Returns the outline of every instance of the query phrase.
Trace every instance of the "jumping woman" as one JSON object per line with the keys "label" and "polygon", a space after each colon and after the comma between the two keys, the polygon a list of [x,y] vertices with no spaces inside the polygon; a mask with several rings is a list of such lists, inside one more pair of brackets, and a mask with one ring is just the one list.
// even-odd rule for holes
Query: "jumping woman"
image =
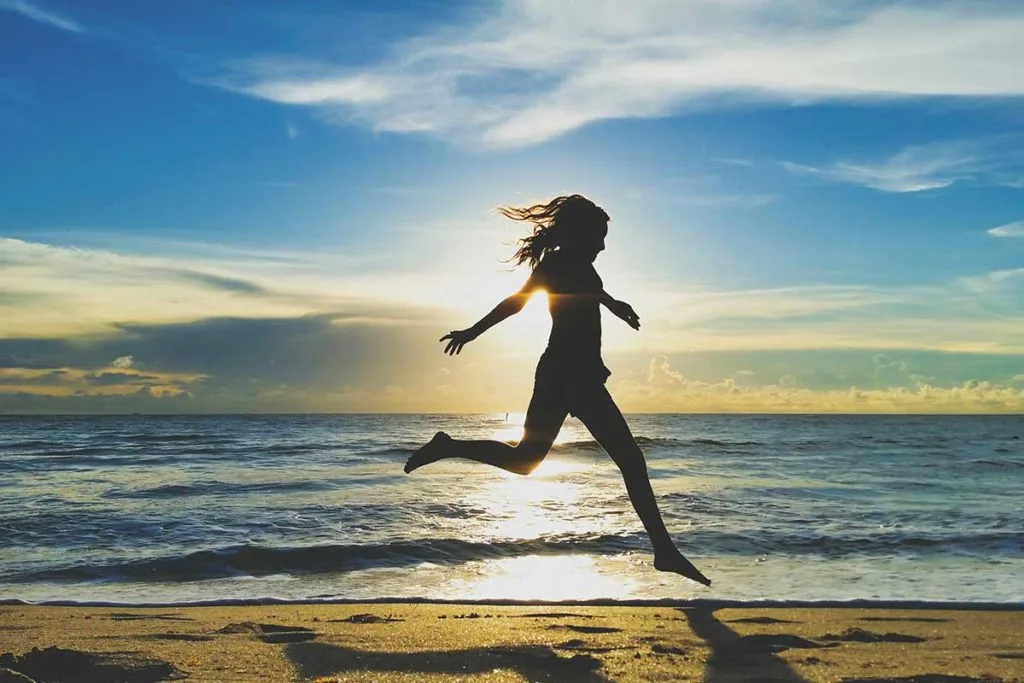
{"label": "jumping woman", "polygon": [[605,247],[609,215],[582,195],[560,196],[547,203],[524,208],[500,207],[503,216],[532,224],[532,234],[520,240],[512,261],[517,265],[528,263],[532,271],[524,287],[501,302],[469,329],[451,331],[440,339],[449,355],[459,354],[464,346],[494,325],[521,311],[534,291],[544,290],[548,293],[552,327],[549,342],[536,369],[534,390],[525,419],[523,438],[514,446],[493,440],[458,440],[441,431],[409,458],[405,466],[406,473],[446,458],[465,458],[526,476],[535,470],[547,454],[568,414],[578,418],[619,467],[631,502],[653,544],[655,569],[678,574],[708,586],[710,582],[675,546],[663,522],[648,476],[645,459],[620,411],[604,385],[610,373],[601,360],[601,304],[637,331],[640,319],[631,306],[608,295],[592,263]]}

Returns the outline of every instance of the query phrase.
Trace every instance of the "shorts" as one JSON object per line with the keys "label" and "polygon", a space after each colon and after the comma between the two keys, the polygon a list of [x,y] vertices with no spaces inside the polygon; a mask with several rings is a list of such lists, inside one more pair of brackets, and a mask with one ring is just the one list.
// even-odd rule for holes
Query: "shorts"
{"label": "shorts", "polygon": [[577,416],[579,409],[595,396],[608,393],[604,385],[610,373],[600,360],[583,365],[573,361],[565,361],[545,352],[537,365],[531,408],[528,413],[533,412],[534,402],[539,402],[538,408],[542,408],[547,412],[559,412],[570,415]]}

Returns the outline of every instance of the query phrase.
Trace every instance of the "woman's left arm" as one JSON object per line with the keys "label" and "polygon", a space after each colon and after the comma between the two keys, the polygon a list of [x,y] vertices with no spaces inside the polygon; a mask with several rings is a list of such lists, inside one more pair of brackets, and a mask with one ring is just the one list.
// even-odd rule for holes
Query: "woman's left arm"
{"label": "woman's left arm", "polygon": [[599,303],[605,306],[615,315],[624,321],[631,327],[638,331],[640,327],[639,316],[628,303],[614,299],[612,296],[602,289],[598,297]]}

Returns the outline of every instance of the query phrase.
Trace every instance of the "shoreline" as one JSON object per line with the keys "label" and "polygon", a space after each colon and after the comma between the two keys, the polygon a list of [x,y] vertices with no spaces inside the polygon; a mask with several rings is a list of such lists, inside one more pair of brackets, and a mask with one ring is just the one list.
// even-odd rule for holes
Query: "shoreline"
{"label": "shoreline", "polygon": [[[461,602],[428,603],[404,600],[388,602],[230,604],[190,606],[7,604],[0,607],[0,680],[129,680],[139,683],[186,678],[191,681],[443,681],[452,680],[584,682],[709,680],[714,681],[811,681],[1008,683],[1024,681],[1024,610],[1020,605],[934,604],[914,607],[843,604],[806,606],[724,605],[720,600],[663,605]],[[18,673],[4,679],[4,667]]]}
{"label": "shoreline", "polygon": [[737,600],[706,598],[680,599],[622,599],[608,598],[555,600],[505,599],[466,599],[387,597],[369,599],[357,598],[326,598],[290,599],[267,597],[216,600],[131,602],[121,601],[81,601],[60,599],[40,601],[29,601],[16,598],[0,599],[0,607],[127,607],[144,609],[210,607],[238,607],[284,605],[312,606],[325,605],[382,605],[403,604],[407,605],[496,606],[631,607],[641,608],[646,607],[724,609],[802,609],[837,608],[899,610],[1000,611],[1024,611],[1024,601],[956,601],[843,599],[827,600]]}

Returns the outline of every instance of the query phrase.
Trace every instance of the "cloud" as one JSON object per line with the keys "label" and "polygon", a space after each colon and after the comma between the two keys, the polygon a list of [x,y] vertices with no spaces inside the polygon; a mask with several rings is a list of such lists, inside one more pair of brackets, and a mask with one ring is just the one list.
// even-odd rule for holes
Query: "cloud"
{"label": "cloud", "polygon": [[244,317],[278,317],[361,310],[367,318],[394,322],[423,320],[433,292],[427,291],[417,302],[407,303],[408,293],[424,291],[423,282],[390,273],[365,274],[344,259],[285,253],[234,252],[211,245],[192,245],[180,255],[119,254],[105,249],[87,249],[0,238],[0,317],[6,322],[0,336],[59,337],[110,332],[125,324],[181,322],[225,316]]}
{"label": "cloud", "polygon": [[[522,275],[499,263],[465,272],[433,271],[371,269],[355,260],[335,260],[328,255],[242,252],[202,245],[158,257],[0,239],[0,337],[42,340],[117,334],[143,326],[187,323],[212,319],[275,319],[329,316],[334,325],[376,325],[447,331],[460,320],[473,319],[521,284]],[[649,349],[667,353],[684,349],[843,348],[919,348],[1011,353],[1024,349],[1024,317],[1017,302],[1024,280],[1019,269],[977,274],[931,285],[892,286],[806,284],[759,289],[679,289],[678,284],[645,279],[642,274],[622,279],[620,285],[640,305],[645,323],[641,341]],[[525,354],[531,342],[541,346],[549,324],[542,302],[538,301],[489,336],[508,351]],[[632,329],[612,324],[604,331],[605,348],[611,353],[634,348],[638,342]],[[112,348],[112,354],[90,360],[97,365],[130,354],[149,360],[136,346]],[[465,232],[452,237],[464,249]],[[427,240],[435,249],[438,235]]]}
{"label": "cloud", "polygon": [[[645,321],[641,340],[647,349],[671,352],[712,349],[729,350],[843,348],[873,349],[908,348],[995,353],[1024,353],[1024,316],[1019,303],[1024,290],[1024,269],[1008,269],[981,273],[932,284],[896,286],[821,284],[812,283],[757,289],[701,289],[693,287],[680,291],[677,286],[640,279],[617,285],[638,293],[631,296]],[[610,323],[604,333],[604,348],[617,352],[629,350],[639,343],[632,331]]]}
{"label": "cloud", "polygon": [[1024,76],[1016,66],[1024,61],[1024,5],[983,0],[856,2],[852,0],[653,0],[576,2],[544,0],[500,0],[487,11],[466,12],[462,24],[450,24],[394,44],[380,63],[358,66],[305,55],[282,57],[257,56],[228,63],[223,74],[205,82],[257,98],[290,105],[316,108],[329,120],[360,123],[374,130],[468,138],[495,147],[540,143],[601,120],[664,116],[699,107],[755,103],[807,104],[834,101],[869,102],[921,96],[991,97],[1024,95]]}
{"label": "cloud", "polygon": [[84,33],[85,29],[78,23],[52,12],[44,10],[23,0],[0,0],[0,10],[5,10],[17,13],[27,18],[59,29],[76,33]]}
{"label": "cloud", "polygon": [[1005,184],[1003,178],[1006,172],[1024,165],[1019,152],[1021,140],[999,139],[947,141],[908,147],[885,159],[878,161],[860,161],[842,160],[820,167],[784,161],[779,166],[793,174],[815,176],[836,182],[857,185],[891,193],[910,193],[945,188],[959,182],[985,182],[993,184]]}
{"label": "cloud", "polygon": [[171,277],[194,282],[211,289],[262,296],[270,294],[270,290],[265,287],[250,281],[238,278],[222,276],[204,272],[199,272],[182,268],[165,270]]}
{"label": "cloud", "polygon": [[[485,339],[439,373],[436,337],[416,328],[345,321],[344,315],[278,319],[214,319],[170,325],[128,326],[116,333],[68,340],[0,339],[0,359],[22,360],[22,367],[0,367],[0,413],[49,412],[438,412],[520,411],[528,403],[534,358],[488,361],[497,355]],[[846,350],[718,351],[605,358],[613,371],[609,386],[622,409],[635,412],[695,411],[700,412],[999,412],[1019,409],[1022,387],[1014,383],[1022,356],[892,350]],[[108,361],[128,346],[147,362],[145,369],[117,367]],[[445,389],[437,388],[440,373]]]}
{"label": "cloud", "polygon": [[[429,389],[437,361],[436,336],[419,328],[366,321],[357,314],[338,314],[268,319],[221,318],[169,324],[125,325],[109,333],[66,339],[0,339],[0,362],[0,385],[0,413],[29,411],[132,412],[143,409],[128,404],[129,396],[156,412],[252,412],[426,409],[437,401]],[[146,361],[144,370],[136,369],[120,351],[129,346]],[[150,399],[175,397],[188,393],[189,403],[154,404]],[[113,395],[126,397],[124,401],[106,400]],[[410,390],[406,394],[388,386]]]}
{"label": "cloud", "polygon": [[57,369],[43,370],[27,368],[0,368],[0,412],[4,412],[4,399],[14,395],[25,395],[56,398],[130,395],[145,389],[159,397],[183,395],[206,379],[205,375],[197,373],[171,372],[153,372],[141,373],[129,369],[105,368],[62,367]]}
{"label": "cloud", "polygon": [[1013,222],[989,229],[986,233],[994,237],[1007,238],[1020,238],[1024,237],[1024,220]]}
{"label": "cloud", "polygon": [[134,358],[130,354],[125,356],[121,356],[117,358],[111,363],[111,367],[119,369],[126,369],[131,368],[134,363]]}
{"label": "cloud", "polygon": [[1017,285],[1024,284],[1024,268],[1017,268],[993,271],[982,275],[962,278],[960,280],[961,285],[972,292],[983,294],[1005,292],[1014,293]]}
{"label": "cloud", "polygon": [[665,356],[657,356],[651,359],[646,370],[615,381],[612,392],[617,400],[630,406],[630,410],[641,412],[715,413],[720,412],[770,413],[1018,413],[1024,409],[1024,390],[996,382],[973,379],[949,386],[936,386],[922,381],[910,386],[890,386],[866,389],[851,385],[840,389],[816,389],[805,387],[792,375],[782,376],[774,385],[742,386],[729,377],[716,381],[691,380],[671,365]]}

